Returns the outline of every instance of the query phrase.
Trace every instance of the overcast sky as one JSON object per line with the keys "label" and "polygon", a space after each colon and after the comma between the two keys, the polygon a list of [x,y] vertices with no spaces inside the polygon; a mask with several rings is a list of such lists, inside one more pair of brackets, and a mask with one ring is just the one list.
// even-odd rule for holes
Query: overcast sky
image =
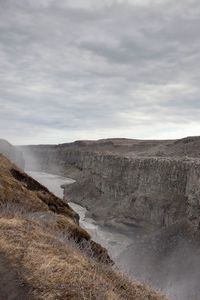
{"label": "overcast sky", "polygon": [[0,0],[0,136],[14,144],[62,143],[82,139],[97,139],[111,137],[120,137],[150,139],[159,139],[178,138],[190,135],[200,135],[200,0],[194,0],[33,0]]}

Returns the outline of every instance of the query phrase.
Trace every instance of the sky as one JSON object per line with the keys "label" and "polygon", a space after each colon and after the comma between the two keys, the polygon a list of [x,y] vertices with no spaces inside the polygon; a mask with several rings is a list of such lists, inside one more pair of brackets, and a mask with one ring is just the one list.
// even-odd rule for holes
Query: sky
{"label": "sky", "polygon": [[144,139],[173,139],[200,134],[200,0],[194,0],[47,0],[0,0],[0,137],[14,144],[56,144],[85,139],[96,139],[118,137]]}

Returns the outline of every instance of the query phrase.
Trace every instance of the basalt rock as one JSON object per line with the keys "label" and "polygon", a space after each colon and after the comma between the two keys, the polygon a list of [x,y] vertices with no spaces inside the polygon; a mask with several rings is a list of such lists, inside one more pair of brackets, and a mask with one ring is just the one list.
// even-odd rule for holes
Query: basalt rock
{"label": "basalt rock", "polygon": [[64,186],[64,199],[75,202],[88,208],[88,215],[96,219],[99,223],[111,226],[123,230],[147,233],[182,222],[188,222],[193,226],[194,231],[198,231],[200,219],[200,190],[199,186],[200,174],[200,162],[198,148],[200,141],[199,136],[172,141],[146,141],[119,139],[103,140],[94,142],[88,141],[83,141],[67,144],[30,146],[23,149],[37,159],[38,164],[42,170],[64,174],[76,179],[75,183]]}

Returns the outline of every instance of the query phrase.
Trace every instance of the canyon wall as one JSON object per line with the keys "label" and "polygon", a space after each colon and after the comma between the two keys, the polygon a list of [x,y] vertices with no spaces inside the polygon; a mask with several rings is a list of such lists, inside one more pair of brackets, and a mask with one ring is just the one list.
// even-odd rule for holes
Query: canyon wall
{"label": "canyon wall", "polygon": [[192,159],[187,160],[166,158],[161,159],[155,158],[131,158],[109,155],[103,155],[88,153],[81,153],[77,161],[78,166],[83,170],[82,175],[76,183],[64,187],[65,193],[65,199],[81,204],[87,207],[91,216],[105,224],[120,228],[129,228],[129,230],[139,229],[146,231],[151,231],[157,228],[166,227],[175,223],[185,221],[191,222],[197,228],[199,224],[199,198],[200,162]]}
{"label": "canyon wall", "polygon": [[144,233],[152,232],[158,228],[165,228],[171,225],[184,222],[190,223],[195,229],[199,229],[200,190],[199,186],[200,178],[200,161],[198,157],[198,147],[200,138],[196,137],[173,141],[145,141],[129,140],[117,139],[96,142],[84,141],[59,145],[50,145],[28,146],[23,148],[26,161],[32,157],[38,162],[33,167],[45,171],[65,175],[76,179],[76,183],[64,186],[64,198],[87,207],[89,215],[96,219],[101,224],[112,226],[119,229]]}

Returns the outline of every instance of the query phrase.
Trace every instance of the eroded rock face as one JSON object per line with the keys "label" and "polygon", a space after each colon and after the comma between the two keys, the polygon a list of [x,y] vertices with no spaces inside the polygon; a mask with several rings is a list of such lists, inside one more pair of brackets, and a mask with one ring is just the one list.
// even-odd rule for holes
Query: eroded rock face
{"label": "eroded rock face", "polygon": [[36,146],[27,148],[37,159],[42,170],[64,174],[77,180],[74,184],[64,186],[64,199],[80,204],[88,208],[89,215],[96,219],[98,223],[108,225],[120,230],[130,233],[133,241],[121,255],[115,261],[132,276],[138,280],[144,281],[164,291],[174,299],[199,299],[199,290],[200,232],[199,228],[200,216],[200,151],[200,137],[192,137],[174,141],[158,141],[112,140],[91,143],[87,141],[79,143],[49,146]]}
{"label": "eroded rock face", "polygon": [[89,153],[91,154],[81,154],[82,159],[78,163],[84,171],[81,177],[76,183],[65,187],[65,198],[82,204],[87,206],[93,216],[109,225],[134,228],[135,227],[146,231],[153,230],[157,228],[166,227],[175,223],[184,221],[191,222],[197,228],[199,224],[199,196],[200,164],[199,160],[190,160],[166,158],[161,159],[155,158],[128,158],[110,155],[100,155]]}
{"label": "eroded rock face", "polygon": [[25,162],[22,153],[19,149],[19,148],[12,145],[5,140],[1,139],[0,140],[0,153],[4,155],[13,162],[21,168],[24,169],[25,165]]}
{"label": "eroded rock face", "polygon": [[[196,231],[199,226],[200,191],[199,187],[200,175],[200,161],[197,154],[198,145],[200,144],[200,139],[197,137],[173,141],[145,141],[129,140],[114,140],[95,142],[92,144],[88,141],[83,141],[69,144],[45,146],[45,145],[28,147],[28,149],[37,159],[42,170],[64,174],[77,179],[75,183],[64,187],[64,194],[65,200],[72,201],[87,207],[90,215],[101,223],[129,231],[136,230],[143,233],[151,232],[159,228],[163,228],[179,222],[190,222]],[[165,156],[160,156],[161,148],[165,150]]]}

